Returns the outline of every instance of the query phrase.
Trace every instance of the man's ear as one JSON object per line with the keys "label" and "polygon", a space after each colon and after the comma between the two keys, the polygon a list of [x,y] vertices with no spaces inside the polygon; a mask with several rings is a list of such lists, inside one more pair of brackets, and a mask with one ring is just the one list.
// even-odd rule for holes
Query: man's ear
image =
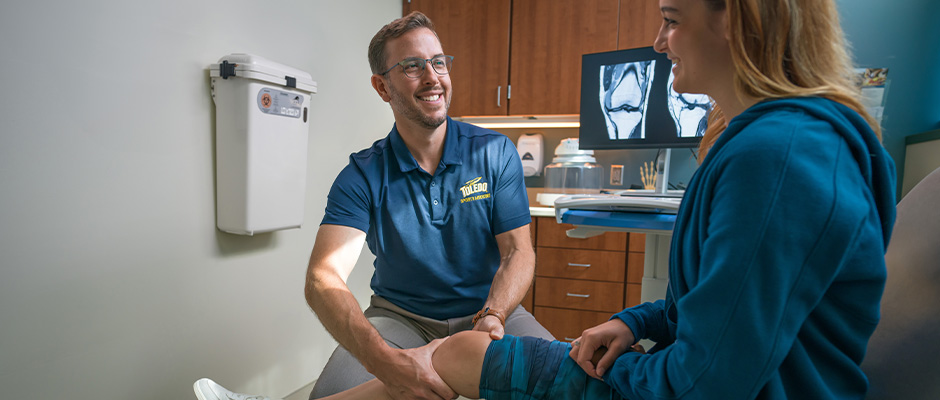
{"label": "man's ear", "polygon": [[371,78],[371,82],[374,89],[385,102],[390,102],[391,99],[388,86],[389,82],[381,75],[377,74],[373,74]]}

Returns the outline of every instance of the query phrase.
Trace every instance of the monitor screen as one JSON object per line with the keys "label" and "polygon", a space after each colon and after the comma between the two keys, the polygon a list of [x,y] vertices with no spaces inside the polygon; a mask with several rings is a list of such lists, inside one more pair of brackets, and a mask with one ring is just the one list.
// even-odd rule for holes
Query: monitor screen
{"label": "monitor screen", "polygon": [[615,149],[684,148],[697,147],[704,133],[711,104],[708,96],[697,94],[679,94],[672,90],[672,64],[665,54],[658,53],[651,47],[582,55],[582,63],[580,131],[579,135],[580,149]]}

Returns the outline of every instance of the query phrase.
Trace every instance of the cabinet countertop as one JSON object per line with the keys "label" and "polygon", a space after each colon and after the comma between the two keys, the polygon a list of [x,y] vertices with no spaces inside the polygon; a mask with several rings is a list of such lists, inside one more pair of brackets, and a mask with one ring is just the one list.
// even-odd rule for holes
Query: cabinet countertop
{"label": "cabinet countertop", "polygon": [[533,217],[555,217],[554,207],[548,206],[543,203],[538,202],[539,194],[546,193],[556,197],[565,194],[595,194],[599,191],[588,189],[581,190],[575,189],[568,189],[563,192],[565,193],[559,193],[558,189],[536,188],[526,188],[529,202],[530,214]]}
{"label": "cabinet countertop", "polygon": [[555,208],[551,207],[529,207],[529,214],[531,214],[533,218],[536,217],[555,217]]}
{"label": "cabinet countertop", "polygon": [[555,217],[555,212],[553,207],[537,206],[529,206],[531,217]]}

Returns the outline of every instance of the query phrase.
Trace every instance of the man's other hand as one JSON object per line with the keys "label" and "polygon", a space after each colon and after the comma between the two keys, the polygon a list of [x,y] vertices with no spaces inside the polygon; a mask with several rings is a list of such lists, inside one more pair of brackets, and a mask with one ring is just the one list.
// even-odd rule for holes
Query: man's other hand
{"label": "man's other hand", "polygon": [[390,397],[397,400],[408,400],[412,399],[429,400],[448,400],[456,398],[457,394],[442,380],[433,367],[431,357],[438,346],[443,343],[443,339],[431,341],[428,345],[413,349],[393,350],[390,357],[387,357],[373,373],[385,386]]}
{"label": "man's other hand", "polygon": [[488,332],[492,340],[500,340],[504,335],[504,328],[500,320],[496,316],[488,315],[479,320],[473,328],[474,331],[479,331]]}

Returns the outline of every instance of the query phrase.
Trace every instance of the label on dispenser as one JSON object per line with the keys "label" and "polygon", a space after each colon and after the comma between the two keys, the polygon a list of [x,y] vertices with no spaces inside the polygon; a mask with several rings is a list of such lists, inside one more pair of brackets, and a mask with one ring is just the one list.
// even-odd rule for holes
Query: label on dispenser
{"label": "label on dispenser", "polygon": [[263,88],[258,92],[257,99],[257,103],[260,110],[267,114],[283,116],[287,117],[300,118],[302,113],[303,99],[302,95],[279,90],[272,88]]}

